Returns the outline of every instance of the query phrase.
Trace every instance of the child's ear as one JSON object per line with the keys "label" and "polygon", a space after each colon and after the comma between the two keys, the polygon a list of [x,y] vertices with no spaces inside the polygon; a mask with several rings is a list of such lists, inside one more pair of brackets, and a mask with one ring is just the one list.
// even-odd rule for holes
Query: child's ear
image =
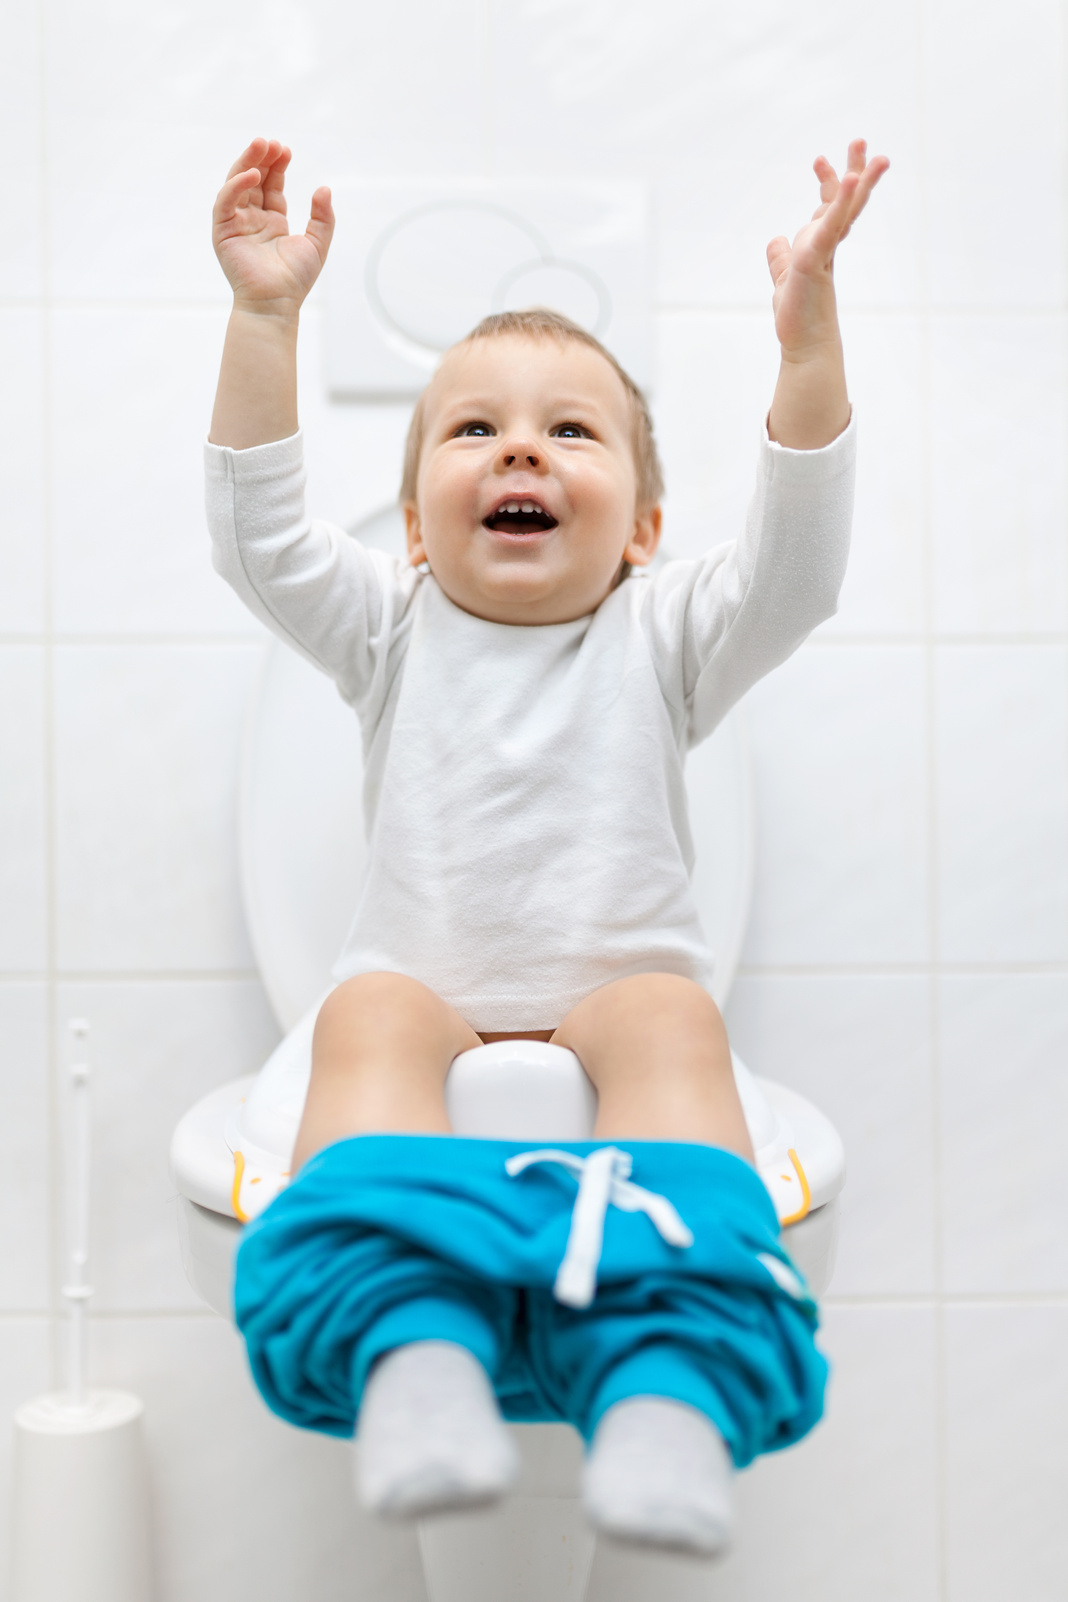
{"label": "child's ear", "polygon": [[623,553],[624,560],[632,566],[637,567],[648,565],[655,555],[660,541],[662,526],[662,508],[657,504],[639,516],[636,520],[633,534]]}
{"label": "child's ear", "polygon": [[413,502],[405,502],[402,508],[405,520],[407,549],[410,566],[418,566],[427,560],[422,538],[421,525],[417,505]]}

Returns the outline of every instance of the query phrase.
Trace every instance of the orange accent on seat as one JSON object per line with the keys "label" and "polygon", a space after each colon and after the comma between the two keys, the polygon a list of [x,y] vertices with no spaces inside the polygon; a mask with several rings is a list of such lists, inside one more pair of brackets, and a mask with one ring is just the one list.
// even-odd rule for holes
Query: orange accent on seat
{"label": "orange accent on seat", "polygon": [[232,1189],[231,1200],[234,1213],[240,1222],[245,1223],[250,1221],[249,1215],[244,1212],[240,1204],[240,1190],[245,1167],[245,1160],[242,1152],[237,1149],[234,1153],[235,1172]]}
{"label": "orange accent on seat", "polygon": [[801,1185],[803,1199],[801,1208],[793,1214],[779,1221],[782,1228],[802,1220],[809,1213],[811,1206],[811,1193],[807,1178],[795,1150],[791,1148],[787,1151]]}

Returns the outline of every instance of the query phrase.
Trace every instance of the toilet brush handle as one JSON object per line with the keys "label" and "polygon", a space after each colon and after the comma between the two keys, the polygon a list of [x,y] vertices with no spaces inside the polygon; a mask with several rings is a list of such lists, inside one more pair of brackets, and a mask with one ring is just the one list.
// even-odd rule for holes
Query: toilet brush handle
{"label": "toilet brush handle", "polygon": [[[91,1164],[91,1110],[90,1068],[86,1061],[78,1060],[71,1064],[70,1077],[72,1096],[72,1160],[70,1164],[69,1215],[71,1238],[70,1280],[62,1289],[70,1309],[68,1367],[69,1391],[74,1407],[83,1407],[87,1400],[87,1310],[93,1287],[88,1283]],[[80,1047],[88,1033],[88,1024],[81,1020],[71,1020],[68,1029]]]}

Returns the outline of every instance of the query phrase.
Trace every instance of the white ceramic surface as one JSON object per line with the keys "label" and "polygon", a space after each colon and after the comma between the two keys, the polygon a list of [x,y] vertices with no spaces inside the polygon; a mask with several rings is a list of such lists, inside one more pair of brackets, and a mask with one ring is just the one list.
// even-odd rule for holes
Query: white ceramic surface
{"label": "white ceramic surface", "polygon": [[[23,306],[0,309],[0,368],[10,375],[10,384],[0,385],[0,437],[4,438],[5,515],[0,525],[0,559],[5,579],[0,589],[0,633],[21,634],[39,632],[45,621],[45,519],[40,486],[45,464],[44,361],[44,317],[37,307]],[[0,284],[7,270],[17,277],[14,254],[5,262],[4,247],[0,245]],[[5,119],[9,109],[5,104],[0,119]]]}
{"label": "white ceramic surface", "polygon": [[753,908],[744,949],[744,962],[761,967],[849,967],[922,962],[929,957],[927,752],[923,721],[926,699],[923,652],[918,646],[810,644],[752,691],[747,704],[754,762],[757,852]]}
{"label": "white ceramic surface", "polygon": [[[925,6],[922,56],[928,141],[946,155],[938,183],[938,202],[928,213],[930,294],[939,305],[1047,307],[1057,299],[1065,264],[1065,222],[1062,208],[1045,204],[1046,183],[1063,186],[1064,159],[1059,120],[1064,93],[1063,20],[1057,0],[1030,0],[1014,12],[996,6],[984,11],[980,27],[969,0],[935,0]],[[1008,238],[989,199],[1011,187],[1021,216],[1020,228]],[[1029,163],[1028,153],[1049,143],[1054,167],[1042,175]],[[997,84],[998,115],[991,116],[991,91]]]}
{"label": "white ceramic surface", "polygon": [[[166,310],[156,309],[65,309],[55,315],[51,331],[52,456],[55,626],[69,633],[160,635],[234,634],[256,637],[259,627],[212,569],[204,532],[204,496],[200,446],[208,431],[217,362],[226,320],[224,311],[209,308]],[[107,407],[98,405],[100,372],[107,369],[114,388]]]}
{"label": "white ceramic surface", "polygon": [[414,1531],[369,1520],[354,1503],[351,1444],[288,1428],[265,1409],[249,1378],[242,1342],[228,1322],[211,1314],[103,1319],[94,1333],[93,1354],[98,1384],[123,1384],[145,1401],[145,1436],[153,1475],[158,1591],[154,1602],[230,1602],[240,1592],[272,1601],[308,1595],[320,1602],[353,1602],[360,1585],[374,1602],[428,1602],[420,1574]]}
{"label": "white ceramic surface", "polygon": [[45,654],[38,645],[0,645],[0,726],[3,749],[3,781],[0,787],[0,973],[31,973],[44,967],[47,959],[47,909],[45,697]]}
{"label": "white ceramic surface", "polygon": [[946,1401],[946,1552],[949,1602],[1001,1602],[1008,1596],[1026,1597],[1029,1602],[1059,1602],[1064,1590],[1065,1556],[1064,1486],[1068,1478],[1068,1370],[1063,1358],[1068,1345],[1068,1309],[1063,1300],[1047,1305],[960,1305],[947,1309],[945,1325]]}
{"label": "white ceramic surface", "polygon": [[1063,448],[1066,426],[1066,321],[1063,313],[1016,313],[938,317],[932,323],[930,417],[934,623],[940,633],[954,635],[992,634],[1015,636],[1068,628],[1068,548],[1064,539],[1066,493]]}
{"label": "white ceramic surface", "polygon": [[5,1176],[0,1189],[0,1239],[3,1243],[3,1271],[0,1275],[0,1309],[45,1311],[51,1301],[48,1268],[51,1193],[48,1164],[49,1146],[48,1024],[46,987],[39,981],[0,981],[0,1103],[5,1111],[0,1123],[0,1171]]}
{"label": "white ceramic surface", "polygon": [[241,721],[250,681],[261,655],[257,645],[153,645],[63,647],[56,652],[56,865],[59,899],[57,938],[60,966],[77,971],[250,970],[253,966],[241,909],[233,838]]}
{"label": "white ceramic surface", "polygon": [[725,1018],[738,1051],[750,1062],[759,1062],[767,1077],[802,1090],[827,1114],[841,1134],[848,1155],[849,1185],[843,1198],[841,1235],[831,1293],[833,1297],[931,1296],[937,1288],[936,1226],[937,1220],[936,1117],[930,983],[924,975],[808,974],[743,975],[735,981]]}
{"label": "white ceramic surface", "polygon": [[936,654],[938,886],[940,959],[950,963],[1065,963],[1068,959],[1068,836],[1063,823],[1068,810],[1068,647],[1051,645],[941,647]]}
{"label": "white ceramic surface", "polygon": [[858,472],[849,563],[836,616],[820,626],[821,638],[919,638],[924,626],[926,573],[925,531],[926,442],[924,426],[925,346],[923,322],[914,312],[903,310],[892,318],[874,311],[854,311],[848,316],[849,392],[858,425],[862,470]]}
{"label": "white ceramic surface", "polygon": [[41,189],[41,32],[39,15],[30,7],[18,7],[6,21],[5,47],[0,63],[0,137],[13,155],[9,200],[23,221],[20,227],[6,230],[0,248],[0,296],[38,297],[43,289],[43,255]]}
{"label": "white ceramic surface", "polygon": [[1068,1120],[1068,1077],[1065,1073],[1065,1043],[1068,1038],[1068,974],[945,975],[938,984],[940,1087],[939,1116],[942,1129],[941,1204],[944,1287],[950,1294],[971,1296],[1068,1295],[1068,1194],[1064,1185],[1063,1142]]}
{"label": "white ceramic surface", "polygon": [[[784,1595],[819,1602],[946,1602],[940,1575],[938,1439],[935,1408],[938,1391],[937,1319],[932,1307],[884,1305],[826,1307],[821,1341],[834,1367],[826,1420],[801,1447],[765,1458],[738,1481],[740,1526],[737,1548],[715,1574],[714,1602],[759,1602]],[[594,1592],[588,1602],[609,1602]]]}

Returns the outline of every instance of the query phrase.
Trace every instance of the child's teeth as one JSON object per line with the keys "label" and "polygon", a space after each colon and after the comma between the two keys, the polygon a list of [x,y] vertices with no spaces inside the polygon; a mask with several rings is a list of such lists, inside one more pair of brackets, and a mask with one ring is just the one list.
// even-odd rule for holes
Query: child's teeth
{"label": "child's teeth", "polygon": [[510,514],[518,513],[520,509],[519,504],[516,502],[512,501],[507,504],[505,510]]}
{"label": "child's teeth", "polygon": [[521,511],[525,513],[532,513],[536,510],[534,503],[529,501],[524,501],[521,506]]}

